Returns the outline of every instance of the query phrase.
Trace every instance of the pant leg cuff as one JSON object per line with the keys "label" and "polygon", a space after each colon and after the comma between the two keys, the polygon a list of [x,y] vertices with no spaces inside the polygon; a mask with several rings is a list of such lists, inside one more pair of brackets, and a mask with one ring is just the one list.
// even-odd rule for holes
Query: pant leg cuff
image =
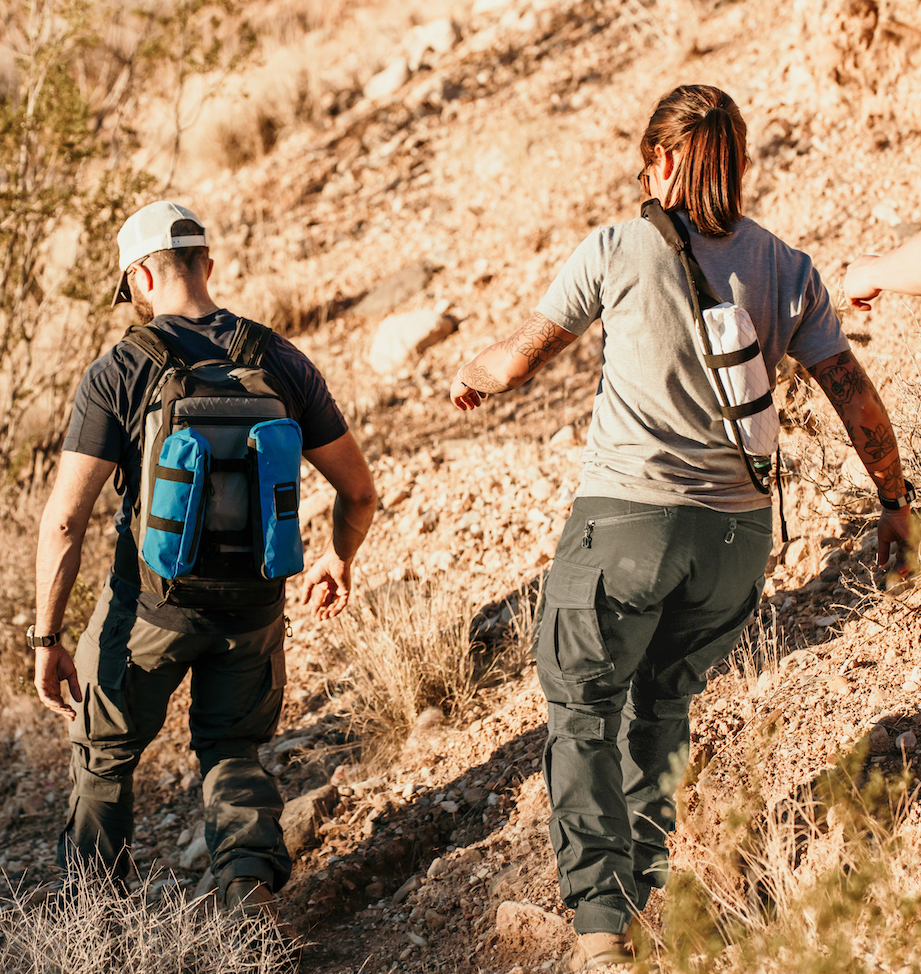
{"label": "pant leg cuff", "polygon": [[576,933],[580,934],[600,932],[618,934],[625,933],[632,917],[632,912],[592,901],[581,901],[575,909],[574,926]]}
{"label": "pant leg cuff", "polygon": [[266,883],[274,892],[276,883],[276,873],[268,861],[257,857],[234,858],[233,860],[215,875],[223,898],[226,893],[227,888],[234,879],[243,877],[254,878]]}

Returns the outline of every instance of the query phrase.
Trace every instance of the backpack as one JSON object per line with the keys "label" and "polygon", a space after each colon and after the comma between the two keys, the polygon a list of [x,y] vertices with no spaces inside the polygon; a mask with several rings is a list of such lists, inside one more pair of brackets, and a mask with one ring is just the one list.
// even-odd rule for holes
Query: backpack
{"label": "backpack", "polygon": [[123,337],[155,363],[143,400],[140,442],[141,462],[140,490],[133,502],[132,530],[137,550],[137,572],[115,571],[135,583],[163,603],[193,609],[246,608],[271,605],[282,596],[285,578],[303,570],[303,551],[298,516],[302,436],[277,379],[262,369],[261,362],[273,332],[264,326],[240,318],[225,359],[189,362],[173,337],[151,326],[133,326]]}
{"label": "backpack", "polygon": [[771,457],[778,450],[779,418],[772,397],[769,380],[755,327],[747,311],[734,303],[722,301],[710,285],[693,255],[687,230],[678,217],[664,210],[658,200],[652,199],[642,205],[642,217],[653,224],[680,259],[688,283],[698,342],[709,381],[717,397],[728,441],[737,448],[754,486],[762,493],[769,494]]}

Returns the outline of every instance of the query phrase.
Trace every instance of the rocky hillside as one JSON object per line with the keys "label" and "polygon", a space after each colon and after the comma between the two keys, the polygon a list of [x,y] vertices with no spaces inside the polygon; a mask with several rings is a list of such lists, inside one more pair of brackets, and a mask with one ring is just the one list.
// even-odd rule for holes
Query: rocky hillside
{"label": "rocky hillside", "polygon": [[[526,386],[465,415],[446,402],[450,378],[464,360],[523,321],[571,250],[593,226],[631,219],[638,210],[639,133],[657,96],[682,81],[716,83],[734,95],[748,121],[752,162],[745,195],[748,214],[812,256],[834,295],[846,263],[864,251],[890,248],[921,227],[917,90],[921,26],[916,0],[792,0],[787,5],[734,0],[497,0],[341,3],[321,20],[295,17],[313,4],[265,3],[265,22],[296,25],[276,32],[264,67],[254,67],[202,108],[200,123],[185,135],[174,196],[197,211],[212,228],[217,300],[281,329],[321,367],[372,464],[382,505],[357,567],[356,618],[374,625],[376,600],[388,595],[414,606],[439,595],[460,614],[481,608],[510,645],[492,681],[442,709],[422,709],[372,757],[363,742],[362,655],[375,645],[357,622],[314,625],[290,592],[289,698],[278,737],[263,753],[289,800],[285,822],[297,866],[281,908],[307,941],[303,969],[327,973],[462,970],[515,974],[544,970],[568,942],[567,913],[558,899],[539,769],[546,715],[528,654],[529,613],[495,605],[540,583],[572,500],[601,355],[597,326]],[[852,762],[862,740],[871,748],[862,769],[916,772],[917,691],[921,684],[917,594],[911,589],[885,594],[885,579],[874,567],[873,503],[830,412],[791,364],[777,388],[785,416],[785,509],[791,541],[776,543],[761,611],[744,646],[713,677],[693,712],[692,770],[683,789],[686,810],[674,844],[676,865],[703,873],[742,789],[769,809]],[[64,729],[16,693],[4,703],[6,777],[2,788],[0,864],[11,884],[46,879],[67,795]],[[183,689],[140,769],[137,863],[166,867],[163,882],[208,890],[197,770],[188,749]],[[846,332],[896,418],[909,467],[916,471],[918,303],[887,296],[866,316],[841,306]],[[308,470],[301,517],[312,552],[327,539],[332,493]],[[281,109],[296,78],[313,107],[297,116]],[[657,897],[643,921],[654,942],[665,897]],[[113,314],[113,335],[129,321]]]}

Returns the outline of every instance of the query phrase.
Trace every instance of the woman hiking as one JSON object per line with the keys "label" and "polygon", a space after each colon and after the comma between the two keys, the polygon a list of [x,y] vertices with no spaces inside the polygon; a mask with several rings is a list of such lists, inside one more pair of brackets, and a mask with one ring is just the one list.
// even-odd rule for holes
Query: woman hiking
{"label": "woman hiking", "polygon": [[[549,706],[544,772],[552,810],[550,833],[557,859],[562,900],[573,910],[577,942],[557,970],[576,973],[631,959],[628,925],[668,875],[666,835],[675,827],[675,802],[663,782],[676,780],[688,757],[690,702],[705,687],[707,670],[728,655],[759,603],[772,541],[771,498],[756,488],[736,447],[729,439],[698,346],[687,278],[676,253],[648,219],[595,229],[573,253],[532,315],[509,339],[495,343],[462,367],[451,385],[451,399],[460,410],[477,408],[486,396],[519,387],[600,318],[604,335],[604,362],[585,447],[580,485],[550,571],[536,653],[539,677]],[[715,87],[687,84],[660,99],[640,141],[642,189],[682,222],[706,279],[720,298],[745,308],[754,322],[772,388],[777,364],[786,352],[808,370],[837,410],[864,465],[878,487],[882,510],[878,526],[879,564],[907,540],[912,489],[904,480],[897,446],[882,400],[853,355],[813,262],[741,213],[741,183],[748,164],[745,123],[733,99]]]}

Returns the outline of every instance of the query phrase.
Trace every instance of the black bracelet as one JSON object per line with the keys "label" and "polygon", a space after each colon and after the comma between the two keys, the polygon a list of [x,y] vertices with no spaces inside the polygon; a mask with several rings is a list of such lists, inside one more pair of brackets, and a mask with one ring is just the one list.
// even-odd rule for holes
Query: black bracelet
{"label": "black bracelet", "polygon": [[916,494],[913,484],[906,479],[904,482],[905,492],[903,495],[897,498],[887,498],[878,492],[878,497],[881,505],[884,509],[891,510],[897,510],[908,505],[915,500]]}

